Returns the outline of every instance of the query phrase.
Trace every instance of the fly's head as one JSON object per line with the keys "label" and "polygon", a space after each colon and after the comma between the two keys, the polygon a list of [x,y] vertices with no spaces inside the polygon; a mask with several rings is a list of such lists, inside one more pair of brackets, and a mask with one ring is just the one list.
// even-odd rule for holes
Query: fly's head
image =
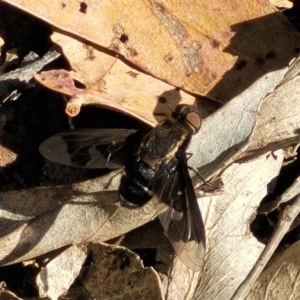
{"label": "fly's head", "polygon": [[175,109],[171,116],[172,116],[171,122],[175,125],[174,126],[178,127],[188,135],[193,135],[197,133],[200,129],[201,125],[201,118],[199,112],[196,107],[189,105],[178,105]]}

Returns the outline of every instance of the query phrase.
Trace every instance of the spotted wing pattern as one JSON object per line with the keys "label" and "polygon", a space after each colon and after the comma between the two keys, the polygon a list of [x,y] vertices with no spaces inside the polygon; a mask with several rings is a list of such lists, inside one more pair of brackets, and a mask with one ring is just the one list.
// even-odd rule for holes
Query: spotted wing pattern
{"label": "spotted wing pattern", "polygon": [[39,148],[40,153],[45,157],[51,161],[62,164],[85,168],[107,168],[114,169],[122,167],[125,164],[126,156],[123,149],[126,139],[136,133],[136,130],[120,129],[76,129],[57,134],[44,141]]}

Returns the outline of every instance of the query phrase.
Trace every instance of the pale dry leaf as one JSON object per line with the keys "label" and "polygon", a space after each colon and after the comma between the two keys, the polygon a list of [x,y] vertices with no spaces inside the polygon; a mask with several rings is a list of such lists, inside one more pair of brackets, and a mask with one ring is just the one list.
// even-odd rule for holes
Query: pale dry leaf
{"label": "pale dry leaf", "polygon": [[111,69],[117,60],[117,57],[109,55],[102,51],[97,50],[91,45],[85,42],[77,40],[64,34],[58,32],[54,32],[51,36],[51,40],[62,48],[63,52],[69,63],[72,70],[68,72],[72,77],[80,82],[88,88],[95,84],[98,81]]}
{"label": "pale dry leaf", "polygon": [[[68,202],[58,205],[53,209],[40,214],[27,224],[23,224],[19,227],[0,239],[1,251],[0,255],[1,261],[1,265],[14,263],[26,260],[70,244],[83,243],[89,241],[105,241],[121,235],[148,222],[155,217],[156,211],[152,202],[138,209],[134,210],[118,206],[117,202],[119,201],[117,192],[104,192],[100,193],[83,194],[75,196],[71,194]],[[47,189],[43,191],[47,194]],[[35,199],[37,204],[39,199]]]}
{"label": "pale dry leaf", "polygon": [[271,3],[275,6],[281,8],[292,8],[293,6],[293,2],[288,0],[270,0]]}
{"label": "pale dry leaf", "polygon": [[300,266],[300,240],[292,245],[282,253],[278,254],[271,259],[269,263],[257,280],[251,290],[249,295],[244,299],[248,300],[252,300],[259,299],[263,300],[270,299],[298,299],[300,292],[299,272]]}
{"label": "pale dry leaf", "polygon": [[270,154],[265,155],[242,164],[235,163],[225,170],[221,177],[224,183],[224,190],[218,195],[213,195],[208,197],[200,198],[199,203],[205,225],[207,240],[207,247],[206,256],[200,280],[199,279],[199,274],[195,274],[193,280],[197,281],[197,287],[194,299],[230,299],[238,287],[248,274],[264,249],[264,245],[259,243],[252,235],[249,228],[251,220],[256,212],[256,208],[264,197],[268,192],[268,184],[276,179],[282,164],[283,158],[283,151],[278,151],[274,155]]}
{"label": "pale dry leaf", "polygon": [[288,70],[280,84],[283,84],[290,80],[292,78],[298,76],[300,72],[299,73],[300,67],[300,57],[298,54],[298,57],[296,57],[289,63]]}
{"label": "pale dry leaf", "polygon": [[287,65],[291,58],[295,55],[300,43],[299,36],[294,29],[283,16],[267,1],[232,0],[222,4],[222,9],[219,3],[206,0],[197,2],[193,1],[175,2],[170,1],[148,2],[133,1],[128,5],[118,1],[104,1],[100,2],[93,0],[81,3],[75,0],[63,1],[55,0],[51,2],[31,0],[4,0],[8,3],[28,12],[73,35],[80,37],[98,45],[115,51],[147,72],[175,86],[200,95],[206,95],[224,103],[244,90],[256,80],[271,70],[279,69]]}
{"label": "pale dry leaf", "polygon": [[87,250],[85,246],[78,246],[74,245],[65,250],[47,264],[47,266],[41,270],[36,279],[36,283],[39,289],[39,293],[40,297],[47,297],[53,300],[57,300],[61,296],[65,294],[71,285],[75,280],[78,276],[81,270],[82,266],[85,261],[87,257]]}
{"label": "pale dry leaf", "polygon": [[287,72],[285,77],[282,82],[279,83],[278,87],[263,100],[257,120],[257,125],[253,134],[250,140],[250,144],[245,154],[251,155],[281,148],[285,148],[293,144],[299,143],[300,139],[300,126],[299,122],[300,108],[300,101],[299,97],[300,91],[300,74],[296,74],[300,72],[300,59],[298,58],[291,69]]}
{"label": "pale dry leaf", "polygon": [[93,263],[88,266],[81,280],[84,285],[94,299],[110,300],[133,299],[164,299],[161,289],[161,283],[158,275],[152,267],[148,268],[144,268],[140,260],[136,254],[129,250],[122,247],[114,247],[108,246],[104,247],[100,245],[90,244],[88,247],[91,252]]}
{"label": "pale dry leaf", "polygon": [[173,261],[173,266],[169,273],[169,282],[168,287],[166,293],[166,300],[187,300],[192,299],[195,292],[196,286],[199,279],[200,273],[199,272],[195,273],[190,271],[182,262],[178,257],[175,257]]}
{"label": "pale dry leaf", "polygon": [[[111,174],[111,178],[103,177],[100,179],[92,180],[77,184],[52,187],[42,187],[30,189],[24,189],[20,191],[15,191],[1,192],[0,195],[1,200],[0,203],[0,215],[1,219],[0,236],[1,237],[8,235],[14,231],[14,230],[38,216],[48,212],[74,199],[79,195],[86,194],[91,194],[94,200],[98,195],[93,192],[98,192],[99,188],[103,190],[107,190],[109,189],[114,190],[118,189],[120,179],[117,172]],[[117,177],[113,177],[115,173]],[[26,205],[24,205],[24,201],[26,201]],[[6,249],[2,246],[2,250]],[[102,202],[105,203],[105,198]]]}
{"label": "pale dry leaf", "polygon": [[4,167],[9,165],[13,163],[16,159],[17,158],[17,154],[9,149],[0,145],[0,167]]}
{"label": "pale dry leaf", "polygon": [[272,92],[276,86],[287,72],[287,68],[272,72],[259,79],[245,91],[233,99],[227,104],[203,121],[202,126],[198,134],[194,136],[187,152],[194,154],[189,160],[189,165],[196,167],[198,171],[204,178],[208,178],[217,173],[220,172],[220,168],[224,168],[229,161],[232,160],[232,157],[248,146],[250,137],[256,124],[261,101],[267,94]]}
{"label": "pale dry leaf", "polygon": [[293,203],[285,208],[283,212],[280,220],[265,248],[256,264],[253,267],[251,271],[247,277],[239,287],[236,291],[234,295],[233,300],[238,300],[242,298],[244,299],[249,293],[252,287],[267,264],[282,240],[284,236],[289,230],[300,212],[300,194],[293,200]]}

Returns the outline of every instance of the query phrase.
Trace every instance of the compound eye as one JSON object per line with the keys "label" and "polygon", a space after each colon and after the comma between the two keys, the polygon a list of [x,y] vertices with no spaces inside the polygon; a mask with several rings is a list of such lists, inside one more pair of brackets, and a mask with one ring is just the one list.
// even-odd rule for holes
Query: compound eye
{"label": "compound eye", "polygon": [[201,126],[201,119],[198,113],[194,111],[192,111],[186,114],[186,121],[189,125],[190,128],[192,132],[192,134],[194,134],[198,132]]}

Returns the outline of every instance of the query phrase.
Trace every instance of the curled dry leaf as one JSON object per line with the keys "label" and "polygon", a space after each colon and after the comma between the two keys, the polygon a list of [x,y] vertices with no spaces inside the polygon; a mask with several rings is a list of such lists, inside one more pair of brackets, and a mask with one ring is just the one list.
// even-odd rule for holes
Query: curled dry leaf
{"label": "curled dry leaf", "polygon": [[4,1],[37,16],[64,31],[121,54],[126,59],[154,76],[159,78],[172,85],[200,95],[205,95],[222,102],[226,102],[230,99],[244,90],[260,77],[272,70],[279,69],[287,65],[291,59],[296,54],[295,50],[300,44],[298,35],[285,18],[267,1],[263,1],[231,0],[222,5],[222,10],[219,3],[206,0],[177,2],[166,1],[156,2],[147,2],[133,1],[128,5],[118,1],[104,1],[100,2],[93,0],[81,4],[74,0],[62,2],[57,0],[51,2],[31,0],[25,2],[21,0],[6,0]]}
{"label": "curled dry leaf", "polygon": [[82,266],[85,261],[87,257],[87,250],[85,246],[77,246],[75,245],[70,247],[58,255],[58,256],[48,263],[46,267],[41,270],[36,279],[36,283],[39,288],[39,293],[41,298],[47,297],[53,300],[57,300],[60,296],[64,295],[80,273]]}
{"label": "curled dry leaf", "polygon": [[144,268],[137,254],[123,247],[100,246],[100,245],[91,244],[87,247],[90,249],[93,262],[86,269],[81,280],[84,285],[94,299],[112,300],[116,299],[164,299],[164,298],[161,288],[161,281],[158,275],[152,267],[144,269]]}

